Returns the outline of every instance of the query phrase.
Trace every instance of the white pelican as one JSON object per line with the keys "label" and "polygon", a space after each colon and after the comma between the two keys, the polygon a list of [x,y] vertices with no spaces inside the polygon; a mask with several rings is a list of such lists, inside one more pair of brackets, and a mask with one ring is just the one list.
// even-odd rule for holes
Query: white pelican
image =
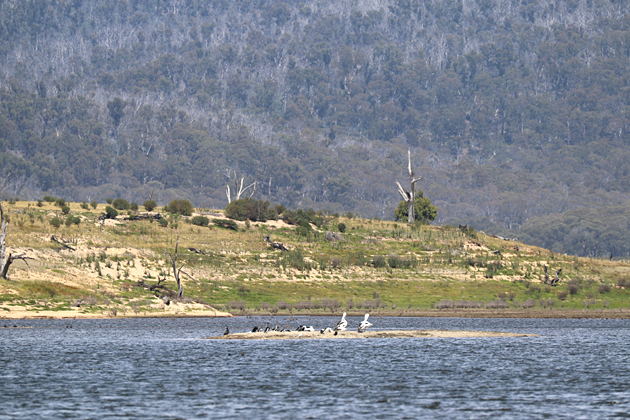
{"label": "white pelican", "polygon": [[368,328],[373,325],[374,324],[372,324],[368,322],[369,314],[365,314],[364,320],[359,324],[358,328],[358,332],[361,333],[365,331]]}
{"label": "white pelican", "polygon": [[348,324],[345,318],[346,318],[346,314],[344,311],[342,318],[336,325],[334,329],[334,331],[345,331],[347,327],[347,323]]}

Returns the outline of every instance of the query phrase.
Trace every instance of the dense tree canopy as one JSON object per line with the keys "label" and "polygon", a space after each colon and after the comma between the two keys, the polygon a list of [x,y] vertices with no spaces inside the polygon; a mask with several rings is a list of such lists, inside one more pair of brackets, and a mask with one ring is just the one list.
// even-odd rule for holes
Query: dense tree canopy
{"label": "dense tree canopy", "polygon": [[[81,201],[117,196],[143,203],[153,190],[161,206],[174,199],[188,199],[203,207],[225,207],[225,186],[236,178],[261,179],[255,198],[295,207],[354,212],[367,216],[391,217],[398,201],[393,180],[405,174],[406,148],[410,148],[424,178],[423,191],[440,208],[439,223],[464,223],[541,242],[527,226],[589,212],[592,207],[618,208],[630,199],[630,28],[629,3],[614,0],[588,1],[556,0],[386,0],[375,2],[343,0],[305,1],[252,0],[126,1],[76,1],[30,0],[0,3],[0,172],[16,168],[6,193],[34,199],[49,193]],[[618,236],[604,242],[604,232],[628,234],[627,224],[617,229],[583,225],[580,219],[574,229],[596,232],[597,247],[586,250],[560,239],[553,246],[560,251],[605,255]]]}
{"label": "dense tree canopy", "polygon": [[[422,190],[418,190],[416,193],[414,203],[414,217],[416,221],[427,223],[435,220],[438,212],[437,207],[432,204],[429,198],[424,197]],[[394,219],[397,221],[405,221],[408,219],[409,213],[407,202],[401,200],[394,212]]]}

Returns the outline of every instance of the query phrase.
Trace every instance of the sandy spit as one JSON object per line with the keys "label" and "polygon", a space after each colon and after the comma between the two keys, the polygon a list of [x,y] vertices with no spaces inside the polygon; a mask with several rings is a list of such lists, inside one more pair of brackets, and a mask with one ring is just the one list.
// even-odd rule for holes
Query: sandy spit
{"label": "sandy spit", "polygon": [[232,315],[226,312],[210,310],[200,310],[185,312],[175,312],[171,311],[159,312],[150,312],[134,314],[131,310],[124,314],[119,314],[115,316],[104,313],[83,313],[73,310],[59,311],[45,310],[39,311],[12,309],[11,312],[4,312],[0,313],[0,319],[11,319],[15,320],[20,319],[101,319],[124,318],[178,318],[207,317],[211,318],[216,317],[232,317]]}
{"label": "sandy spit", "polygon": [[318,331],[314,332],[301,332],[293,331],[289,332],[247,333],[237,333],[220,336],[208,337],[204,337],[208,339],[231,340],[245,339],[248,340],[270,340],[293,339],[357,339],[380,338],[411,338],[415,337],[430,338],[455,338],[478,337],[528,337],[537,336],[534,334],[524,334],[500,332],[478,331],[461,331],[439,330],[384,330],[380,331],[367,331],[363,333],[359,333],[354,331],[346,331],[340,332],[335,337],[334,333],[328,333],[322,334]]}

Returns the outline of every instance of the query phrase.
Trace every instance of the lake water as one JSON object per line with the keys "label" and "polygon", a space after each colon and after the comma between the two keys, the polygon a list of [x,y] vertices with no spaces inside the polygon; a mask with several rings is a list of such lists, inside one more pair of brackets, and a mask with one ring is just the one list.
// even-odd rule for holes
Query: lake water
{"label": "lake water", "polygon": [[[0,419],[67,418],[95,419],[116,418],[176,419],[209,418],[255,419],[328,418],[386,419],[395,418],[572,418],[628,418],[630,410],[630,320],[455,319],[370,317],[375,329],[435,329],[503,331],[541,334],[532,338],[387,339],[361,340],[201,340],[201,336],[220,335],[228,325],[231,332],[249,331],[255,325],[312,325],[317,328],[335,324],[339,317],[241,318],[226,319],[127,319],[55,321],[51,320],[0,321],[0,341]],[[349,325],[356,328],[360,317],[350,317]],[[11,328],[15,324],[34,328]]]}

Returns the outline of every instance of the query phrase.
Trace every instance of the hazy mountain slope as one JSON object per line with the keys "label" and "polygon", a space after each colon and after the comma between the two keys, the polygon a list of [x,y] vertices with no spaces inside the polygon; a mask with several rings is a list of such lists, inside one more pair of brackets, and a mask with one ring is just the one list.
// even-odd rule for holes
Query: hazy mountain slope
{"label": "hazy mountain slope", "polygon": [[[78,200],[122,196],[142,202],[153,189],[162,203],[173,197],[188,197],[200,205],[223,207],[227,202],[224,185],[239,176],[262,180],[256,196],[290,206],[358,212],[365,216],[391,217],[398,200],[393,181],[405,179],[406,151],[410,147],[425,193],[439,206],[439,222],[463,222],[540,242],[549,236],[543,229],[547,215],[577,209],[618,206],[630,199],[630,160],[628,128],[630,32],[626,2],[469,0],[397,1],[88,1],[0,1],[0,170],[17,167],[9,193],[34,198],[46,192]],[[628,247],[608,249],[609,240],[597,239],[598,247],[578,247],[592,228],[600,239],[603,227],[581,225],[579,221],[570,244],[561,236],[554,238],[556,250],[592,254],[630,255]],[[615,228],[605,228],[623,237],[628,231],[625,212]]]}

